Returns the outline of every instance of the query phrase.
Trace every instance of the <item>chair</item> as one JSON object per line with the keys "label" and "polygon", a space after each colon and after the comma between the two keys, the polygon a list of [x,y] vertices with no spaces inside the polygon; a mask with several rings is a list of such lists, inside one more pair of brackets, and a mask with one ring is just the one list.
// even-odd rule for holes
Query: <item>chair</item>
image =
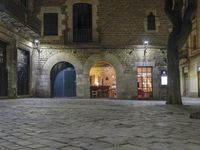
{"label": "chair", "polygon": [[98,91],[96,90],[92,90],[91,93],[92,98],[97,98],[98,96]]}

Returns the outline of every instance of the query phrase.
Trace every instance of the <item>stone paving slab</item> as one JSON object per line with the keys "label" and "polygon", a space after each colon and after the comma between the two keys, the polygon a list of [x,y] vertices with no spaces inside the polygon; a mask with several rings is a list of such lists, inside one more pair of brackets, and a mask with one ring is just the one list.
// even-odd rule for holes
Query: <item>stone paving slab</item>
{"label": "stone paving slab", "polygon": [[189,118],[189,114],[198,110],[200,110],[200,99],[183,98],[185,106],[166,106],[164,101],[137,101],[115,100],[97,99],[93,100],[85,99],[68,99],[64,98],[60,99],[40,99],[26,99],[0,100],[0,150],[77,150],[200,150],[200,120]]}

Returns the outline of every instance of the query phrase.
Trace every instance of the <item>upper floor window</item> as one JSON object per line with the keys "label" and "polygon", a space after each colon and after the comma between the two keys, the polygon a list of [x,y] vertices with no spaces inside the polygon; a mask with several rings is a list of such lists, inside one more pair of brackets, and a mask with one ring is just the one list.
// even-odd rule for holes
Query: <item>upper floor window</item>
{"label": "upper floor window", "polygon": [[43,26],[44,32],[44,36],[54,36],[58,35],[58,13],[44,13],[44,28]]}
{"label": "upper floor window", "polygon": [[28,6],[28,0],[21,0],[21,3],[23,7],[27,8]]}
{"label": "upper floor window", "polygon": [[73,5],[73,41],[76,42],[91,42],[92,40],[92,6],[91,4],[83,3],[77,3]]}
{"label": "upper floor window", "polygon": [[194,51],[197,47],[197,38],[195,34],[193,37],[193,49]]}
{"label": "upper floor window", "polygon": [[148,16],[147,17],[147,29],[150,30],[156,30],[156,19],[154,14],[152,13],[154,12],[150,12]]}

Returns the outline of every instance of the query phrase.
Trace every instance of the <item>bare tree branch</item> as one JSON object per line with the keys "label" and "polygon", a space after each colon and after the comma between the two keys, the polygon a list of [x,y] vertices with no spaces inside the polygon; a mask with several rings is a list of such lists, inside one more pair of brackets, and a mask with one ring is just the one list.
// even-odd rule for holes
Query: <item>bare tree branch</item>
{"label": "bare tree branch", "polygon": [[173,19],[172,20],[173,16],[173,0],[165,0],[165,9],[164,7],[165,11],[165,12],[168,18],[172,21]]}
{"label": "bare tree branch", "polygon": [[197,7],[197,0],[165,0],[165,10],[166,14],[172,23],[173,29],[169,36],[168,40],[167,49],[167,54],[168,62],[167,60],[168,74],[169,72],[168,77],[169,80],[168,85],[167,104],[177,104],[182,105],[181,93],[180,86],[180,79],[179,60],[179,56],[180,52],[179,51],[182,47],[183,46],[192,30],[192,20],[195,14]]}
{"label": "bare tree branch", "polygon": [[[174,11],[181,13],[180,12],[182,13],[183,3],[184,5],[183,0],[175,0],[174,3]],[[182,15],[181,14],[181,16],[182,16]]]}
{"label": "bare tree branch", "polygon": [[197,8],[197,0],[188,0],[188,5],[184,14],[182,23],[181,30],[179,34],[180,35],[177,35],[178,44],[178,48],[181,49],[186,41],[187,41],[188,37],[191,32],[192,28],[192,20],[195,16]]}
{"label": "bare tree branch", "polygon": [[192,21],[192,20],[196,13],[197,9],[197,0],[188,0],[188,6],[186,10],[184,15],[183,20],[187,20]]}

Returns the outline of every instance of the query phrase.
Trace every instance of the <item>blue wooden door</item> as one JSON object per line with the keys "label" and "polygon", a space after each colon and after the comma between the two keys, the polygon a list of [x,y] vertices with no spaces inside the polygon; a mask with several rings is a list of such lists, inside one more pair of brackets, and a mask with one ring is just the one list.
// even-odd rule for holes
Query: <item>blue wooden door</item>
{"label": "blue wooden door", "polygon": [[54,97],[75,97],[76,95],[76,73],[74,69],[75,68],[68,68],[63,70],[56,76],[54,86]]}

